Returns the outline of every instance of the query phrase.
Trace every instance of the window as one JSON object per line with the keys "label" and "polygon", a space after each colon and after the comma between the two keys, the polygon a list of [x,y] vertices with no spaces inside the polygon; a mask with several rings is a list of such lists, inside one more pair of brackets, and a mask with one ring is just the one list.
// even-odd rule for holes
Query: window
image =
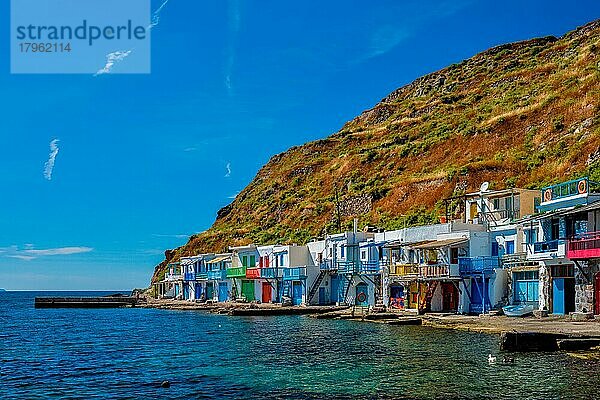
{"label": "window", "polygon": [[559,239],[559,231],[560,233],[559,224],[559,219],[553,219],[551,222],[551,237],[546,239],[549,240],[555,240]]}
{"label": "window", "polygon": [[255,255],[251,255],[250,258],[250,262],[249,267],[252,268],[256,267],[256,260]]}
{"label": "window", "polygon": [[493,204],[494,210],[499,210],[500,206],[500,199],[496,198],[494,199],[493,200]]}
{"label": "window", "polygon": [[457,248],[451,248],[450,251],[450,264],[458,264],[459,249]]}
{"label": "window", "polygon": [[242,265],[243,267],[247,267],[248,265],[248,257],[246,256],[242,256]]}
{"label": "window", "polygon": [[284,266],[285,264],[284,254],[282,254],[278,257],[280,257],[280,266]]}
{"label": "window", "polygon": [[340,248],[340,257],[343,258],[345,257],[345,248],[346,247],[342,246]]}
{"label": "window", "polygon": [[505,244],[506,250],[506,254],[514,254],[515,252],[515,246],[514,241],[506,241]]}
{"label": "window", "polygon": [[499,247],[498,242],[494,240],[491,244],[491,255],[495,257],[497,257],[499,254]]}
{"label": "window", "polygon": [[506,197],[505,200],[505,209],[508,210],[512,210],[513,208],[513,201],[512,197]]}
{"label": "window", "polygon": [[533,244],[537,242],[537,229],[530,229],[532,230],[527,230],[525,231],[526,239],[527,244]]}
{"label": "window", "polygon": [[367,258],[367,252],[366,250],[362,250],[361,253],[361,258],[362,260],[366,260]]}
{"label": "window", "polygon": [[533,303],[537,303],[539,296],[539,271],[523,271],[514,273],[514,299],[516,304]]}

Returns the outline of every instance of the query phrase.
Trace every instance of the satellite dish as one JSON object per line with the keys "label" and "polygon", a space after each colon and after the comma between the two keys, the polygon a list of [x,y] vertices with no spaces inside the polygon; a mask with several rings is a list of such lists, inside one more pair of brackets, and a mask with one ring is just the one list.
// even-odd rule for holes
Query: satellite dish
{"label": "satellite dish", "polygon": [[488,191],[490,183],[486,181],[487,182],[482,183],[480,187],[480,192],[484,192]]}

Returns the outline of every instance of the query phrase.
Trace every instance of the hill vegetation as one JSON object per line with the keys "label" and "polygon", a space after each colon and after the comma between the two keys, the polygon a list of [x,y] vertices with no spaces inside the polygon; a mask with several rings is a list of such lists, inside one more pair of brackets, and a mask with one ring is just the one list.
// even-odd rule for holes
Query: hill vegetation
{"label": "hill vegetation", "polygon": [[166,260],[156,267],[153,280],[161,279],[167,262],[186,255],[225,251],[229,245],[278,243],[303,243],[313,237],[351,227],[353,210],[361,210],[359,225],[372,225],[387,229],[434,222],[443,213],[441,199],[476,190],[483,181],[489,181],[494,189],[509,187],[535,188],[586,174],[600,182],[600,21],[595,21],[560,38],[547,37],[495,47],[460,63],[423,77],[391,93],[379,103],[344,125],[340,131],[326,138],[292,148],[272,158],[232,203],[219,211],[215,223],[208,231],[191,237],[185,246],[165,252]]}

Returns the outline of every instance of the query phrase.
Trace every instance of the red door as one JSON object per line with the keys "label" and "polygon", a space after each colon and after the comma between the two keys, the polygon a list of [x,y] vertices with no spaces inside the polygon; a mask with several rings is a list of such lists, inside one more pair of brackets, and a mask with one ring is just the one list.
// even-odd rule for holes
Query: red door
{"label": "red door", "polygon": [[262,287],[262,302],[265,303],[270,303],[272,300],[272,288],[270,284],[266,282],[263,282]]}
{"label": "red door", "polygon": [[595,306],[594,314],[599,315],[600,315],[600,273],[595,274],[594,290]]}
{"label": "red door", "polygon": [[451,283],[442,283],[442,289],[443,311],[456,311],[458,307],[458,298],[459,296],[457,288]]}

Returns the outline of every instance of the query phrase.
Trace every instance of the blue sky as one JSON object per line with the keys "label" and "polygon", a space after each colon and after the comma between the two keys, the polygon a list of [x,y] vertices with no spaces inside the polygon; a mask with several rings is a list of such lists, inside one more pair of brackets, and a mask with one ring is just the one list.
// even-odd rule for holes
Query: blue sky
{"label": "blue sky", "polygon": [[[163,249],[185,244],[188,235],[210,228],[218,209],[229,203],[271,156],[292,146],[329,135],[363,110],[371,107],[389,92],[421,76],[471,56],[494,45],[546,35],[560,35],[600,16],[600,1],[582,0],[573,8],[557,1],[352,1],[211,0],[207,1],[170,0],[162,11],[160,23],[152,32],[152,73],[148,75],[10,75],[8,28],[0,31],[0,108],[0,135],[3,146],[0,167],[0,289],[128,289],[147,286],[155,264],[162,260]],[[44,170],[54,138],[59,140],[51,181],[45,178]],[[9,25],[9,1],[0,5],[0,19]],[[153,10],[163,2],[152,0]]]}

